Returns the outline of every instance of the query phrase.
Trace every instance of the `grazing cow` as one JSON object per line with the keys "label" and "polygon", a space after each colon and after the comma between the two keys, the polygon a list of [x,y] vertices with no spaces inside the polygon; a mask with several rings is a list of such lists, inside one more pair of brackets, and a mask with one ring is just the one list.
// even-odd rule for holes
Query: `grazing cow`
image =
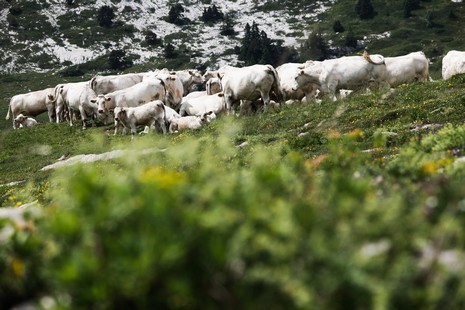
{"label": "grazing cow", "polygon": [[20,113],[21,114],[18,114],[14,120],[15,126],[17,128],[29,128],[37,125],[38,123],[35,119],[24,115]]}
{"label": "grazing cow", "polygon": [[200,115],[208,111],[212,111],[218,116],[226,112],[225,102],[223,93],[218,93],[213,95],[206,95],[194,98],[188,99],[182,103],[179,113],[182,116],[191,115]]}
{"label": "grazing cow", "polygon": [[44,112],[48,112],[49,120],[53,123],[55,116],[55,104],[53,100],[54,88],[48,88],[43,90],[35,91],[23,94],[19,94],[12,97],[10,101],[8,111],[5,119],[8,120],[10,117],[10,110],[13,117],[13,128],[16,129],[15,125],[14,120],[20,113],[34,117]]}
{"label": "grazing cow", "polygon": [[148,128],[157,124],[162,130],[165,135],[167,130],[165,123],[165,108],[164,103],[160,100],[156,100],[147,103],[143,105],[135,107],[116,107],[114,111],[115,115],[115,128],[114,135],[116,135],[120,124],[123,125],[123,135],[126,134],[126,128],[130,128],[131,132],[131,141],[137,132],[137,126],[148,126]]}
{"label": "grazing cow", "polygon": [[125,89],[115,91],[104,95],[100,94],[93,100],[98,106],[98,113],[107,115],[117,107],[135,107],[151,101],[164,98],[166,93],[164,82],[157,78],[150,78]]}
{"label": "grazing cow", "polygon": [[86,120],[90,117],[95,127],[95,119],[98,115],[98,106],[93,100],[96,96],[95,92],[91,89],[87,83],[77,83],[74,85],[69,85],[66,90],[65,100],[69,112],[69,116],[70,126],[73,126],[73,113],[77,113],[80,115],[82,122],[82,128],[86,130]]}
{"label": "grazing cow", "polygon": [[220,78],[216,77],[211,77],[206,83],[206,92],[208,95],[212,95],[218,93],[222,91],[221,81]]}
{"label": "grazing cow", "polygon": [[277,71],[270,65],[254,65],[240,68],[228,66],[220,68],[219,73],[221,79],[224,96],[226,103],[227,112],[235,109],[235,105],[241,101],[251,102],[261,98],[264,104],[264,109],[265,111],[270,102],[270,94],[273,92],[278,98],[278,102],[283,98],[280,86],[280,81]]}
{"label": "grazing cow", "polygon": [[443,57],[442,64],[442,76],[445,81],[454,75],[458,74],[465,73],[465,52],[461,51],[451,50]]}
{"label": "grazing cow", "polygon": [[174,133],[185,130],[192,129],[198,129],[204,125],[209,123],[217,117],[213,111],[209,111],[200,115],[190,116],[185,116],[172,120],[169,129],[170,133]]}
{"label": "grazing cow", "polygon": [[307,102],[314,101],[317,94],[318,89],[318,85],[313,83],[301,84],[298,88],[294,89],[295,83],[295,76],[304,65],[305,67],[305,63],[286,63],[276,68],[280,79],[280,85],[285,101],[301,101],[305,97]]}
{"label": "grazing cow", "polygon": [[391,87],[396,87],[402,84],[405,84],[417,81],[427,81],[430,79],[429,74],[429,62],[424,53],[420,51],[418,52],[414,52],[406,55],[395,57],[384,57],[387,73],[387,80]]}
{"label": "grazing cow", "polygon": [[387,75],[386,66],[384,62],[384,57],[380,55],[369,55],[365,52],[363,56],[348,56],[335,59],[324,60],[320,62],[312,61],[307,61],[304,68],[299,71],[295,78],[295,90],[302,85],[306,85],[311,82],[318,85],[321,92],[330,96],[333,101],[337,100],[336,91],[343,88],[352,90],[372,86],[374,83],[376,87],[389,88],[387,81]]}
{"label": "grazing cow", "polygon": [[116,75],[100,76],[98,75],[93,77],[90,81],[90,86],[94,91],[98,95],[105,94],[130,87],[138,83],[142,82],[143,78],[143,74],[129,73],[131,74]]}
{"label": "grazing cow", "polygon": [[191,92],[193,85],[203,84],[205,82],[204,81],[199,71],[195,69],[185,69],[187,70],[176,71],[175,73],[180,80],[183,86],[183,96],[185,96],[189,93]]}

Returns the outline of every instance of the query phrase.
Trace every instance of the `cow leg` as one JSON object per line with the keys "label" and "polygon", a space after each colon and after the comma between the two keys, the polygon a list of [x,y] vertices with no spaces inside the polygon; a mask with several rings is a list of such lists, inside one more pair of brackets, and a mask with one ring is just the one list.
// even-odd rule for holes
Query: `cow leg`
{"label": "cow leg", "polygon": [[266,112],[270,103],[270,101],[269,92],[260,91],[261,95],[261,96],[263,103],[264,106],[263,111]]}
{"label": "cow leg", "polygon": [[137,128],[135,124],[131,124],[131,129],[130,127],[131,131],[131,140],[133,140],[135,135],[137,134]]}
{"label": "cow leg", "polygon": [[167,132],[166,124],[165,123],[164,119],[157,119],[156,123],[161,127],[163,134],[166,134]]}
{"label": "cow leg", "polygon": [[68,110],[68,114],[70,125],[71,126],[73,126],[73,113],[74,113],[72,109],[70,107]]}
{"label": "cow leg", "polygon": [[85,122],[87,117],[86,114],[86,113],[82,105],[80,105],[79,110],[82,122],[82,129],[86,130],[86,122]]}
{"label": "cow leg", "polygon": [[118,129],[119,125],[119,121],[116,121],[115,119],[114,124],[115,127],[114,132],[115,137],[117,134]]}
{"label": "cow leg", "polygon": [[49,106],[48,108],[47,106],[49,121],[51,122],[55,122],[56,116],[55,112],[55,108],[53,106]]}

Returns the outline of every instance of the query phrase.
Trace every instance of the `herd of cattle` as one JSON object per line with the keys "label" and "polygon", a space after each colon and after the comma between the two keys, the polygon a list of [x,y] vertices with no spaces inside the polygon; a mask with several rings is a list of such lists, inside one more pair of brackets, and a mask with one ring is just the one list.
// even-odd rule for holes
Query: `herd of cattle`
{"label": "herd of cattle", "polygon": [[[412,82],[431,80],[429,73],[429,61],[423,52],[414,52],[403,56],[393,57],[384,57],[380,55],[370,55],[366,52],[361,56],[349,56],[321,61],[308,61],[304,63],[287,63],[275,68],[270,65],[255,65],[244,67],[233,67],[228,65],[215,70],[207,70],[203,75],[197,70],[170,71],[165,69],[141,73],[135,73],[118,75],[94,76],[90,81],[62,84],[46,89],[13,96],[10,101],[6,119],[10,119],[10,110],[13,115],[13,128],[30,127],[38,123],[32,118],[47,111],[50,122],[61,122],[68,120],[71,126],[76,118],[80,119],[85,130],[88,118],[94,122],[98,118],[105,124],[114,121],[116,135],[119,127],[123,125],[123,135],[129,127],[133,138],[139,126],[145,127],[145,131],[154,127],[164,133],[198,128],[223,114],[233,113],[239,108],[241,114],[247,113],[257,104],[262,104],[265,111],[268,106],[297,101],[313,101],[317,96],[326,95],[335,100],[343,94],[358,89],[372,87],[387,89]],[[456,74],[465,72],[465,52],[449,51],[442,61],[442,78],[447,79]],[[195,85],[199,85],[203,91],[193,91]]]}

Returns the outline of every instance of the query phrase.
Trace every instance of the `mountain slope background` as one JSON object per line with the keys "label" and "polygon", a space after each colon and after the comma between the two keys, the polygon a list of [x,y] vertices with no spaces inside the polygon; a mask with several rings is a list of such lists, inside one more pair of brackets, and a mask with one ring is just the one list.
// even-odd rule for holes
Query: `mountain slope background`
{"label": "mountain slope background", "polygon": [[[394,56],[421,50],[431,59],[433,78],[439,78],[441,57],[450,49],[461,49],[465,46],[461,16],[465,13],[464,4],[458,0],[422,1],[418,0],[402,1],[373,0],[374,17],[362,20],[355,11],[356,1],[291,1],[213,1],[209,0],[191,1],[90,1],[86,0],[42,1],[11,0],[2,2],[0,25],[0,73],[37,72],[55,72],[78,65],[78,74],[93,74],[108,71],[108,57],[112,51],[123,50],[134,65],[132,71],[166,66],[175,69],[191,67],[203,68],[219,66],[226,63],[240,65],[237,56],[246,23],[257,23],[259,29],[267,34],[270,39],[279,41],[283,46],[299,50],[311,33],[320,32],[328,50],[327,57],[333,57],[366,49],[373,53]],[[213,22],[202,22],[203,11],[214,6],[231,21],[235,35],[226,36],[220,34],[224,21]],[[99,26],[98,12],[103,6],[110,6],[115,14],[110,27]],[[168,22],[170,10],[178,4],[184,9],[181,15],[186,22],[183,26]],[[170,43],[177,53],[177,59],[166,60],[163,49]],[[155,34],[159,44],[148,45],[147,34]],[[336,32],[334,24],[339,22],[344,31]],[[304,53],[300,53],[300,60],[306,60]]]}

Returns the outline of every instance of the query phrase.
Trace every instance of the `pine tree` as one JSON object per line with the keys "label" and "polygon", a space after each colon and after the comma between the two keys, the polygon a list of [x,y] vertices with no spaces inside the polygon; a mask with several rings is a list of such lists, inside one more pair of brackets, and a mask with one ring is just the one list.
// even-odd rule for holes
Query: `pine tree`
{"label": "pine tree", "polygon": [[301,45],[300,52],[300,57],[303,61],[310,60],[316,60],[320,61],[326,59],[328,52],[328,48],[319,28],[311,33],[306,41]]}
{"label": "pine tree", "polygon": [[114,9],[111,7],[106,5],[101,7],[100,8],[98,12],[97,19],[100,26],[110,28],[113,24],[113,19],[115,16]]}
{"label": "pine tree", "polygon": [[376,14],[376,13],[371,2],[371,0],[358,0],[356,5],[355,10],[360,19],[369,19],[373,18]]}

